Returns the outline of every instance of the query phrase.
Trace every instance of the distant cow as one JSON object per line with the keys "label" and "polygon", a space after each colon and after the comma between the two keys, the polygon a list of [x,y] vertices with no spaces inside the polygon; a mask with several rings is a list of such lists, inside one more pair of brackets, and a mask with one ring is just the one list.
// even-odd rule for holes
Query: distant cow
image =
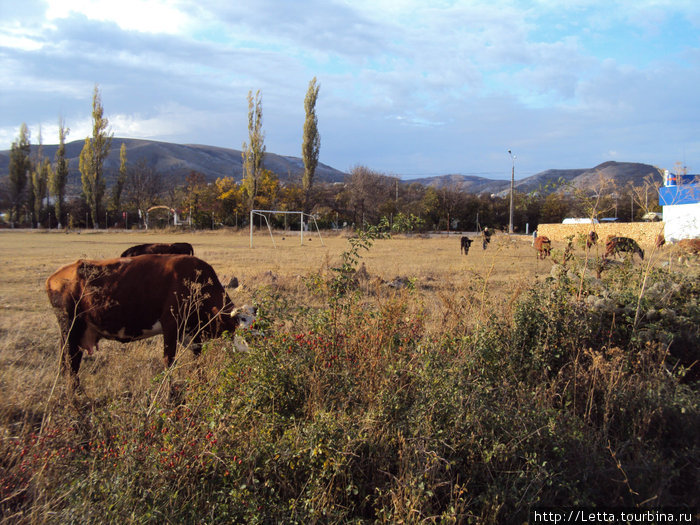
{"label": "distant cow", "polygon": [[537,257],[540,259],[544,259],[551,254],[551,242],[549,238],[545,236],[539,236],[535,239],[534,246],[537,252]]}
{"label": "distant cow", "polygon": [[586,239],[586,245],[588,249],[597,244],[598,238],[599,238],[596,232],[594,231],[590,231]]}
{"label": "distant cow", "polygon": [[194,251],[192,245],[188,243],[151,243],[136,245],[124,251],[121,255],[121,257],[130,257],[147,254],[171,254],[194,255]]}
{"label": "distant cow", "polygon": [[460,253],[464,252],[464,255],[467,255],[471,244],[473,241],[466,236],[462,236],[460,240]]}
{"label": "distant cow", "polygon": [[689,254],[700,255],[700,239],[681,239],[677,244],[679,249],[685,253]]}
{"label": "distant cow", "polygon": [[62,364],[64,371],[70,364],[71,386],[78,386],[78,373],[84,348],[90,354],[96,349],[100,339],[116,340],[124,343],[162,334],[164,339],[164,365],[172,366],[179,338],[183,344],[191,344],[195,355],[199,353],[201,340],[220,336],[225,330],[233,334],[238,326],[247,327],[254,322],[256,310],[251,307],[235,308],[209,264],[193,256],[144,255],[139,257],[102,260],[78,260],[59,269],[46,280],[46,290],[58,320],[62,342]]}
{"label": "distant cow", "polygon": [[660,248],[665,245],[665,237],[663,234],[659,234],[656,238],[655,243],[656,248]]}
{"label": "distant cow", "polygon": [[620,253],[628,253],[632,255],[637,254],[643,261],[644,257],[644,252],[635,240],[627,237],[611,237],[606,244],[606,249],[603,258],[606,258],[610,256],[614,256]]}

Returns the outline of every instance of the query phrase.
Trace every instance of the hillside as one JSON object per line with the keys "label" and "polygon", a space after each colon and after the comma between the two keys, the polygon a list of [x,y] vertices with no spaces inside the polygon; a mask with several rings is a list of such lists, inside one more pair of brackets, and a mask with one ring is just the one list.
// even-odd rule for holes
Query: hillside
{"label": "hillside", "polygon": [[[601,185],[601,180],[613,181],[617,187],[621,188],[631,183],[635,186],[642,186],[646,181],[663,184],[662,175],[657,168],[651,165],[640,163],[608,161],[590,169],[584,170],[548,170],[516,182],[517,190],[526,193],[537,191],[548,193],[555,191],[569,192],[573,188],[593,188]],[[556,183],[560,178],[564,182],[563,186]]]}
{"label": "hillside", "polygon": [[476,194],[485,193],[490,194],[499,192],[510,187],[510,180],[496,180],[478,176],[453,174],[437,176],[415,179],[411,180],[410,182],[438,188],[455,188],[465,192]]}
{"label": "hillside", "polygon": [[[126,144],[128,162],[133,165],[143,161],[157,170],[168,180],[181,183],[191,171],[202,172],[210,182],[225,176],[232,176],[237,182],[243,178],[241,150],[202,145],[166,143],[148,140],[113,138],[111,151],[106,163],[106,180],[108,187],[115,180],[119,164],[119,153],[122,143]],[[661,183],[661,175],[655,167],[642,163],[608,161],[590,169],[550,169],[515,182],[516,190],[525,193],[538,192],[546,195],[554,191],[569,192],[574,188],[599,187],[601,178],[613,180],[618,187],[623,187],[630,183],[641,186],[649,176],[655,182]],[[415,179],[408,181],[438,188],[455,188],[468,193],[506,195],[510,187],[510,179],[500,180],[470,175],[448,174],[440,176]],[[265,167],[276,173],[282,183],[299,182],[303,171],[302,158],[269,153],[265,154]],[[80,186],[79,156],[83,146],[82,139],[66,144],[67,156],[70,162],[69,188],[76,192]],[[324,182],[343,182],[348,174],[324,164],[319,164],[316,171],[316,180]],[[9,164],[9,151],[0,151],[0,178],[8,176]],[[44,145],[44,155],[53,161],[58,145]],[[36,152],[35,144],[32,148],[32,155]]]}
{"label": "hillside", "polygon": [[[599,186],[601,178],[614,181],[618,187],[624,187],[630,182],[636,185],[642,185],[648,176],[655,182],[662,183],[662,176],[654,166],[640,163],[608,161],[590,169],[550,169],[520,180],[515,181],[516,190],[523,193],[539,192],[546,195],[555,191],[567,192],[575,188],[582,188]],[[470,193],[483,193],[501,195],[508,194],[510,187],[510,180],[494,180],[475,176],[453,174],[442,176],[418,179],[411,181],[438,188],[447,187],[454,187]]]}
{"label": "hillside", "polygon": [[[132,165],[144,161],[164,175],[166,179],[182,182],[190,171],[202,172],[210,182],[224,176],[231,176],[238,180],[242,179],[242,158],[240,150],[201,145],[167,143],[148,140],[115,138],[114,137],[110,154],[105,164],[106,178],[108,186],[115,179],[119,166],[119,153],[122,143],[126,144],[127,160]],[[265,153],[265,167],[276,173],[282,182],[300,180],[304,169],[302,158]],[[69,160],[69,186],[78,187],[80,183],[79,156],[85,141],[79,140],[66,143],[66,153]],[[345,180],[346,174],[320,162],[315,173],[317,180],[327,182],[339,182]],[[1,151],[0,156],[0,177],[7,176],[9,171],[9,151]],[[53,160],[58,146],[54,145],[43,145],[45,157]],[[36,153],[36,146],[32,144],[32,154]]]}

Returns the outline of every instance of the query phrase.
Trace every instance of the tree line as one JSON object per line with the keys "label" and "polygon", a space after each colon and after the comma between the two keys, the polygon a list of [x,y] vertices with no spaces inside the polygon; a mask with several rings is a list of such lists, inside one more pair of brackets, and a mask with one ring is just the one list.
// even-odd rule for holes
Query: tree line
{"label": "tree line", "polygon": [[[92,103],[92,135],[86,138],[80,156],[81,194],[70,197],[66,195],[68,168],[64,142],[70,131],[59,118],[59,145],[53,162],[43,156],[41,131],[35,156],[30,155],[30,137],[26,124],[21,125],[18,136],[11,148],[9,176],[0,206],[5,212],[5,222],[13,226],[50,227],[104,227],[135,228],[164,226],[173,222],[167,212],[147,213],[155,206],[178,211],[182,222],[193,228],[246,227],[250,209],[312,212],[320,228],[336,228],[383,224],[397,231],[445,230],[478,231],[485,227],[508,228],[510,209],[509,195],[470,194],[455,186],[434,187],[404,181],[360,165],[353,167],[345,183],[327,183],[314,181],[320,150],[320,138],[316,108],[320,87],[315,78],[310,81],[304,101],[305,115],[301,147],[304,170],[297,179],[282,184],[277,175],[265,167],[262,94],[248,92],[248,140],[242,144],[243,179],[239,183],[232,177],[223,177],[211,182],[201,173],[192,171],[181,184],[170,180],[145,161],[130,164],[125,143],[121,144],[119,171],[108,192],[105,178],[104,163],[112,145],[113,135],[104,111],[98,86],[94,88]],[[638,220],[649,211],[659,210],[657,186],[650,180],[640,185],[617,188],[603,178],[594,190],[548,187],[529,193],[515,191],[513,224],[516,232],[532,231],[541,223],[556,223],[567,217],[615,217],[622,222]],[[298,228],[298,220],[280,215],[269,217],[274,227]]]}

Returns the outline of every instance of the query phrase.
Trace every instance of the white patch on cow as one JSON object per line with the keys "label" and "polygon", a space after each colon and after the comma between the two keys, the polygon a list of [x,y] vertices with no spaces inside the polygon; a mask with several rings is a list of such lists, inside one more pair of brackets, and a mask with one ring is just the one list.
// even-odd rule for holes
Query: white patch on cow
{"label": "white patch on cow", "polygon": [[142,337],[149,337],[162,334],[163,333],[162,326],[160,322],[161,321],[156,321],[156,323],[149,329],[143,330],[142,333]]}
{"label": "white patch on cow", "polygon": [[257,308],[249,305],[247,305],[234,309],[231,314],[231,317],[236,318],[238,321],[240,328],[247,328],[251,326],[256,321],[256,316]]}
{"label": "white patch on cow", "polygon": [[157,321],[151,328],[143,329],[139,335],[128,335],[126,326],[121,328],[115,333],[103,332],[100,333],[101,336],[108,339],[129,340],[136,340],[143,339],[162,334],[163,332],[161,322]]}

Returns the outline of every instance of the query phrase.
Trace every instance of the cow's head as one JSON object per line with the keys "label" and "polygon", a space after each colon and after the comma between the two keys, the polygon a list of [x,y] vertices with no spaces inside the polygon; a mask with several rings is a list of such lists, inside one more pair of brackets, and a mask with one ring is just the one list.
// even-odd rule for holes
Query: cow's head
{"label": "cow's head", "polygon": [[257,307],[252,306],[248,305],[244,305],[244,306],[233,309],[231,313],[231,318],[235,321],[237,326],[241,328],[247,328],[251,326],[256,319]]}

